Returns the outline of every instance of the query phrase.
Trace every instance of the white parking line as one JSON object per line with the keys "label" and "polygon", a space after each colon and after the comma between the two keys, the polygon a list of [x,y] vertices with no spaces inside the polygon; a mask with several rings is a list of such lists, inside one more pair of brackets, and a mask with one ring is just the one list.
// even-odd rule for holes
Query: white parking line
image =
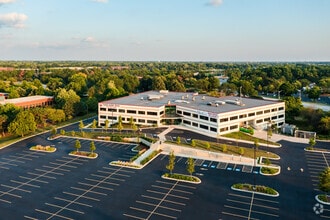
{"label": "white parking line", "polygon": [[[87,204],[79,202],[74,202],[74,204],[76,204],[88,207],[92,207],[92,205]],[[54,197],[54,199],[55,199],[66,202],[71,202],[71,200],[69,200],[62,198],[58,197]]]}
{"label": "white parking line", "polygon": [[[79,190],[77,191],[82,191],[86,193],[91,193],[100,195],[107,196],[108,194],[95,191],[94,191],[90,189],[86,189],[75,187],[69,187],[72,189]],[[92,187],[95,188],[97,187]]]}
{"label": "white parking line", "polygon": [[248,214],[248,218],[249,220],[251,216],[251,212],[253,204],[254,193],[252,193],[251,201],[250,205],[249,216]]}
{"label": "white parking line", "polygon": [[[103,182],[102,183],[102,184],[106,184],[111,185],[118,186],[121,184],[110,182],[105,181]],[[87,178],[84,179],[90,181],[95,182],[99,182],[99,180],[98,180]]]}
{"label": "white parking line", "polygon": [[63,167],[76,168],[77,168],[77,166],[67,165],[68,164],[63,165],[60,163],[50,162],[49,164],[60,166],[62,165]]}
{"label": "white parking line", "polygon": [[[172,203],[173,204],[185,206],[186,204],[187,203],[178,202],[170,200],[163,200],[169,203]],[[145,195],[141,195],[142,197],[151,199],[156,200],[160,200],[160,198],[156,197],[149,196]],[[161,193],[157,191],[148,190],[146,191],[151,192],[156,194],[160,194],[164,195],[166,193]]]}
{"label": "white parking line", "polygon": [[62,173],[60,173],[49,170],[45,170],[37,168],[34,170],[39,171],[45,173],[55,174],[56,175],[65,175]]}
{"label": "white parking line", "polygon": [[26,173],[28,174],[40,177],[51,179],[56,179],[56,177],[44,175],[40,176],[40,174],[33,173],[31,172]]}
{"label": "white parking line", "polygon": [[23,179],[32,180],[38,182],[48,184],[46,183],[50,183],[49,182],[41,180],[37,180],[35,179],[23,176],[18,176]]}
{"label": "white parking line", "polygon": [[322,152],[323,157],[327,165],[328,168],[329,166],[329,165],[324,153]]}
{"label": "white parking line", "polygon": [[16,190],[24,192],[31,193],[31,191],[29,190],[25,190],[20,188],[7,185],[3,184],[1,184],[1,186],[5,186],[4,187],[12,189],[12,190],[2,193],[0,196],[2,196],[6,194],[8,194],[8,192],[12,192],[12,191]]}
{"label": "white parking line", "polygon": [[[115,173],[116,176],[129,177],[131,176],[129,175],[119,173]],[[100,170],[96,171],[100,173],[110,174],[113,172],[104,171]]]}
{"label": "white parking line", "polygon": [[55,216],[58,217],[69,220],[74,220],[74,219],[64,216],[60,215],[45,211],[39,209],[35,209],[36,211],[50,215],[53,217]]}
{"label": "white parking line", "polygon": [[[100,201],[100,200],[95,198],[79,194],[72,193],[68,192],[62,192],[65,194],[77,197],[77,198],[81,197],[79,198],[83,198],[96,201]],[[76,201],[71,201],[71,203],[73,203]]]}
{"label": "white parking line", "polygon": [[65,207],[49,203],[45,203],[46,205],[51,206],[56,208],[60,208],[66,210],[74,212],[81,214],[84,214],[84,212],[73,209],[72,209]]}
{"label": "white parking line", "polygon": [[[111,188],[99,186],[95,186],[97,187],[95,188],[100,188],[101,189],[113,191],[115,189]],[[82,182],[78,182],[78,184],[88,186],[94,186],[96,185],[84,183]]]}
{"label": "white parking line", "polygon": [[70,172],[71,170],[61,168],[57,167],[47,166],[49,165],[43,165],[42,167],[46,168],[55,169],[61,171]]}
{"label": "white parking line", "polygon": [[29,186],[37,188],[41,188],[40,187],[39,185],[36,185],[28,183],[29,182],[33,181],[31,180],[27,182],[22,182],[14,180],[10,180],[10,182],[16,183],[21,185],[19,186]]}
{"label": "white parking line", "polygon": [[[246,219],[247,219],[247,216],[240,215],[232,213],[226,212],[222,212],[222,214],[229,215],[235,217]],[[260,220],[255,218],[254,218],[250,218],[250,220]]]}
{"label": "white parking line", "polygon": [[[165,209],[177,212],[181,212],[182,210],[177,209],[164,206],[158,206],[160,207],[164,209]],[[141,204],[148,205],[153,207],[157,206],[155,204],[141,201],[137,200],[136,202]]]}

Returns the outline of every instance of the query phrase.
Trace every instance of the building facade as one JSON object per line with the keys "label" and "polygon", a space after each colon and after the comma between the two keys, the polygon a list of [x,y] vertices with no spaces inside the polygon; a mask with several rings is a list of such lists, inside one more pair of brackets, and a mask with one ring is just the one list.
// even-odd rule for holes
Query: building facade
{"label": "building facade", "polygon": [[127,123],[132,119],[136,124],[157,126],[174,124],[188,127],[196,131],[210,132],[214,135],[218,135],[238,131],[240,127],[251,126],[256,129],[265,129],[271,125],[278,127],[285,123],[285,102],[236,97],[230,96],[217,98],[193,93],[170,92],[166,91],[150,91],[116,99],[100,102],[98,109],[98,120],[99,126],[104,126],[106,119],[111,124],[117,123],[120,116],[121,116],[123,123]]}
{"label": "building facade", "polygon": [[0,104],[12,104],[19,107],[26,109],[37,107],[41,107],[50,106],[53,104],[54,98],[53,96],[45,96],[38,95],[34,96],[31,96],[18,98],[10,99],[5,99],[1,101],[0,100]]}

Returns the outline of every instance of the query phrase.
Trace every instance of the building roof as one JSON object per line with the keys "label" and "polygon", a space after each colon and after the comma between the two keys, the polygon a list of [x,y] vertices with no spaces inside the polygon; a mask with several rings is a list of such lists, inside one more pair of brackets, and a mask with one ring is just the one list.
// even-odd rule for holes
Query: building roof
{"label": "building roof", "polygon": [[158,108],[168,104],[172,104],[178,106],[186,107],[194,109],[201,111],[216,113],[223,113],[227,112],[244,110],[246,109],[264,106],[279,103],[279,101],[258,99],[246,98],[241,98],[236,96],[214,97],[194,93],[174,92],[169,92],[149,91],[128,96],[110,100],[101,102],[100,105],[110,106],[117,105],[139,106],[148,107],[154,107]]}
{"label": "building roof", "polygon": [[37,96],[32,96],[16,98],[12,99],[6,99],[0,102],[0,104],[6,104],[10,103],[11,104],[17,104],[29,102],[41,101],[47,99],[53,99],[53,96],[49,96],[35,95]]}

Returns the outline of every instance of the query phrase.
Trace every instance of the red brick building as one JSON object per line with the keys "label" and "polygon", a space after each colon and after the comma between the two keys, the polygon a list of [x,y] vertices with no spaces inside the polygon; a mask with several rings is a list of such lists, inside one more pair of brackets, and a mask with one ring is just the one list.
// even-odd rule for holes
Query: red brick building
{"label": "red brick building", "polygon": [[49,106],[53,104],[54,98],[53,96],[45,96],[38,95],[34,96],[31,96],[18,98],[12,99],[7,99],[0,101],[0,104],[13,104],[16,106],[21,107],[27,109],[37,107],[42,107]]}

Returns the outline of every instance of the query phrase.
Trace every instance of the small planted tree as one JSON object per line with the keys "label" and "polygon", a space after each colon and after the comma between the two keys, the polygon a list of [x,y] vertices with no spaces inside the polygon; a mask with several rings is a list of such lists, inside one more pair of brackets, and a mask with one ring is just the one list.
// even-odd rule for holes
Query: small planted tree
{"label": "small planted tree", "polygon": [[327,203],[328,201],[328,196],[327,196],[330,191],[330,167],[325,168],[320,174],[319,177],[319,183],[318,185],[319,189],[325,193],[325,199]]}
{"label": "small planted tree", "polygon": [[82,120],[79,122],[79,127],[81,133],[83,128],[84,128],[84,124]]}
{"label": "small planted tree", "polygon": [[95,118],[92,123],[92,124],[91,128],[93,129],[93,132],[96,127],[97,129],[97,122]]}
{"label": "small planted tree", "polygon": [[122,121],[122,117],[120,116],[119,116],[117,128],[120,133],[123,129]]}
{"label": "small planted tree", "polygon": [[211,146],[209,142],[205,142],[205,147],[207,150],[211,150],[210,149]]}
{"label": "small planted tree", "polygon": [[90,144],[90,150],[92,155],[93,155],[95,150],[96,150],[96,147],[94,141],[91,141]]}
{"label": "small planted tree", "polygon": [[196,142],[193,138],[191,141],[191,145],[192,147],[196,147]]}
{"label": "small planted tree", "polygon": [[76,152],[79,152],[80,147],[81,149],[81,144],[79,140],[76,140],[75,145]]}
{"label": "small planted tree", "polygon": [[63,129],[61,129],[60,132],[61,135],[65,135],[65,130]]}
{"label": "small planted tree", "polygon": [[195,173],[195,166],[193,158],[188,158],[187,163],[187,171],[191,176],[194,171]]}
{"label": "small planted tree", "polygon": [[105,127],[106,133],[109,126],[109,122],[110,124],[109,120],[105,120],[105,125],[104,125]]}
{"label": "small planted tree", "polygon": [[75,136],[75,131],[73,129],[71,132],[71,136]]}
{"label": "small planted tree", "polygon": [[312,150],[316,144],[316,141],[314,137],[311,137],[309,140],[309,145]]}
{"label": "small planted tree", "polygon": [[178,143],[176,144],[181,144],[181,139],[178,135],[176,142]]}
{"label": "small planted tree", "polygon": [[56,135],[57,133],[57,129],[54,127],[52,127],[51,132],[52,135]]}
{"label": "small planted tree", "polygon": [[240,155],[244,155],[244,148],[240,147],[239,149],[239,153]]}
{"label": "small planted tree", "polygon": [[222,147],[222,152],[225,153],[227,152],[228,148],[226,144],[223,144]]}
{"label": "small planted tree", "polygon": [[171,151],[169,155],[169,161],[167,166],[166,164],[166,170],[167,168],[170,172],[171,175],[175,165],[175,156],[173,151]]}

